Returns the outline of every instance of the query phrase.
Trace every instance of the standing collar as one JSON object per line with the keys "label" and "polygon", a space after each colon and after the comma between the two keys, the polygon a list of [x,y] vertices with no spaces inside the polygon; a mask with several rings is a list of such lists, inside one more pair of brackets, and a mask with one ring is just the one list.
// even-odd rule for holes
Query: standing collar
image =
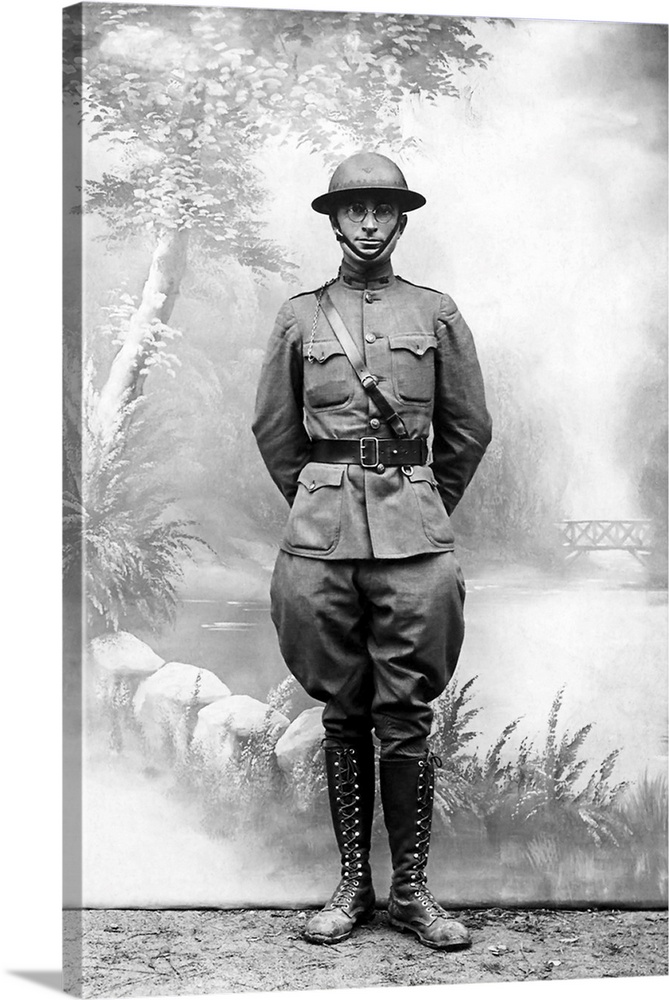
{"label": "standing collar", "polygon": [[346,285],[357,289],[374,288],[381,288],[390,284],[394,281],[394,274],[390,258],[380,265],[361,271],[355,270],[347,259],[343,257],[338,276]]}

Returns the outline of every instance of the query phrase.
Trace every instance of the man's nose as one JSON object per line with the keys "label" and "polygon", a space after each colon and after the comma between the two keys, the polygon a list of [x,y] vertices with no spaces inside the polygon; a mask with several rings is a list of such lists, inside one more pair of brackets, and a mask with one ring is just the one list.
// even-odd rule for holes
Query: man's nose
{"label": "man's nose", "polygon": [[367,213],[362,221],[362,227],[367,231],[372,232],[377,229],[377,222],[372,209],[368,209]]}

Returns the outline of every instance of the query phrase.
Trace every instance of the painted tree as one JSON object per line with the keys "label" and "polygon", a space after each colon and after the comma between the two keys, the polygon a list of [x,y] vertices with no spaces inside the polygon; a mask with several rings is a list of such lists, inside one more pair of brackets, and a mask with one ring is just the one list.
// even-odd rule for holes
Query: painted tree
{"label": "painted tree", "polygon": [[99,395],[94,430],[109,447],[132,409],[127,405],[140,396],[151,363],[161,346],[190,255],[202,252],[232,258],[258,271],[286,271],[291,268],[280,248],[264,237],[258,208],[263,202],[262,178],[256,159],[269,135],[290,136],[332,164],[350,144],[400,153],[413,143],[401,134],[399,108],[409,94],[433,101],[440,96],[457,97],[468,70],[485,66],[491,57],[474,41],[473,19],[415,15],[82,4],[65,11],[65,97],[80,113],[86,142],[105,142],[115,165],[102,179],[84,181],[82,210],[104,218],[110,241],[140,234],[152,242],[152,260],[138,307],[132,311],[120,346]]}

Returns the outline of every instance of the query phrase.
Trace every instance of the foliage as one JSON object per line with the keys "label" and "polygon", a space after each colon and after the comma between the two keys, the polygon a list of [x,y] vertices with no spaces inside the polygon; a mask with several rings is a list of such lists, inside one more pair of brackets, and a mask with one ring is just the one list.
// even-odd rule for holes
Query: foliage
{"label": "foliage", "polygon": [[491,56],[475,43],[470,18],[439,18],[435,16],[211,8],[90,5],[65,11],[65,94],[81,112],[90,142],[103,140],[122,151],[114,170],[86,183],[84,208],[105,217],[115,238],[131,232],[189,228],[206,247],[257,269],[279,270],[287,266],[278,247],[262,237],[260,174],[253,161],[270,136],[292,136],[312,150],[338,159],[350,144],[402,148],[397,106],[409,93],[434,101],[438,95],[459,96],[459,76],[471,68],[485,67]]}
{"label": "foliage", "polygon": [[291,674],[271,690],[267,698],[267,703],[271,708],[289,718],[292,716],[294,702],[302,690],[296,679]]}
{"label": "foliage", "polygon": [[[514,750],[509,746],[521,720],[510,721],[483,755],[471,745],[479,734],[471,727],[481,708],[472,706],[475,676],[460,686],[452,686],[433,703],[434,719],[428,748],[441,761],[435,773],[435,823],[451,839],[465,826],[471,833],[481,824],[491,845],[498,848],[504,838],[518,837],[537,854],[540,844],[592,845],[618,845],[628,842],[632,831],[629,815],[618,806],[627,784],[610,782],[619,752],[614,750],[583,780],[589,764],[581,754],[592,724],[558,735],[558,724],[565,688],[559,689],[551,705],[543,749],[536,749],[532,740],[525,736]],[[325,800],[325,775],[318,753],[293,780],[298,790],[295,801],[300,810],[316,811]],[[282,704],[284,713],[289,708],[295,682],[289,677],[270,694],[274,705]],[[655,822],[651,835],[656,843],[659,828]],[[654,792],[647,797],[648,803],[654,801]],[[647,814],[637,805],[638,816]]]}
{"label": "foliage", "polygon": [[[479,735],[471,726],[481,709],[472,705],[475,676],[459,687],[451,687],[433,703],[434,717],[428,748],[440,761],[435,773],[435,821],[443,833],[453,839],[465,826],[471,833],[481,824],[491,845],[498,848],[504,838],[518,837],[537,854],[540,845],[568,843],[572,846],[615,846],[628,842],[632,829],[627,813],[618,806],[627,784],[611,782],[619,751],[614,750],[584,779],[589,766],[581,751],[593,724],[559,735],[558,724],[565,688],[559,689],[551,705],[543,749],[536,749],[532,740],[524,736],[514,750],[509,746],[521,720],[510,721],[483,755],[471,745]],[[293,781],[300,789],[297,801],[300,809],[316,810],[324,802],[325,778],[319,754]],[[293,682],[291,677],[276,688],[271,698],[289,708]],[[657,842],[658,826],[653,824],[652,838]]]}
{"label": "foliage", "polygon": [[645,773],[643,777],[630,791],[619,807],[624,820],[631,833],[630,852],[634,866],[636,880],[645,890],[648,898],[652,899],[658,889],[666,898],[668,881],[667,860],[667,844],[669,809],[667,781],[666,773],[652,779]]}
{"label": "foliage", "polygon": [[[101,443],[92,425],[91,415],[95,408],[96,394],[92,387],[93,376],[91,371],[83,413],[83,444],[72,442],[72,428],[66,427],[67,480],[69,485],[64,494],[64,572],[66,576],[83,568],[88,623],[91,633],[117,629],[127,622],[138,621],[153,628],[173,619],[177,598],[176,584],[183,574],[183,559],[189,557],[194,543],[206,544],[192,531],[193,521],[168,516],[173,500],[162,492],[153,474],[156,463],[145,456],[138,464],[129,460],[128,451],[143,427],[140,420],[126,434],[117,436],[110,447]],[[127,405],[134,413],[142,403],[141,399]],[[82,466],[76,464],[80,453]]]}
{"label": "foliage", "polygon": [[512,832],[527,841],[540,836],[553,836],[572,841],[618,844],[629,834],[629,827],[616,805],[626,785],[609,783],[619,754],[617,749],[608,755],[585,783],[581,780],[588,764],[579,754],[593,725],[582,726],[574,735],[566,732],[559,738],[557,728],[565,688],[559,690],[551,706],[544,749],[539,752],[526,736],[512,752],[509,744],[521,721],[517,719],[508,723],[483,756],[467,747],[478,734],[468,727],[481,709],[471,707],[473,677],[459,689],[452,688],[436,702],[430,749],[441,759],[442,767],[437,770],[435,785],[435,814],[446,832],[452,833],[466,814],[482,822],[491,843],[497,844]]}
{"label": "foliage", "polygon": [[[327,783],[323,753],[319,744],[313,754],[296,761],[291,772],[285,779],[287,799],[292,809],[298,813],[307,813],[312,817],[323,817],[327,810]],[[298,681],[292,676],[288,676],[269,692],[267,702],[270,707],[290,719],[295,718],[299,710],[300,702],[304,700],[304,692]]]}
{"label": "foliage", "polygon": [[472,752],[467,750],[468,744],[479,735],[468,727],[481,709],[468,707],[473,697],[471,690],[476,680],[474,676],[459,688],[450,686],[433,704],[434,718],[429,743],[431,752],[439,758],[441,765],[436,774],[434,803],[435,814],[445,828],[450,830],[455,816],[472,807],[471,787],[467,774],[467,764]]}
{"label": "foliage", "polygon": [[[139,375],[146,376],[151,368],[158,366],[163,368],[171,378],[176,377],[176,368],[180,367],[181,361],[176,353],[166,348],[181,337],[181,332],[173,327],[156,319],[150,323],[148,334],[152,344],[151,354],[146,359],[144,365],[139,371]],[[137,308],[137,300],[126,291],[117,290],[116,295],[101,309],[106,320],[97,328],[100,335],[115,347],[120,347],[124,342],[124,332]]]}
{"label": "foliage", "polygon": [[565,733],[558,739],[557,725],[564,692],[563,688],[558,691],[550,710],[545,744],[542,752],[535,751],[531,742],[523,738],[518,749],[507,763],[502,763],[502,753],[521,720],[516,720],[506,726],[482,761],[471,761],[467,771],[469,779],[475,785],[474,810],[482,818],[489,836],[495,841],[512,829],[528,838],[541,834],[577,842],[586,842],[618,844],[630,833],[616,805],[626,783],[610,785],[610,780],[620,751],[614,750],[608,755],[582,787],[578,785],[588,762],[578,756],[593,724],[581,727],[575,734]]}
{"label": "foliage", "polygon": [[[209,546],[193,532],[194,520],[170,515],[174,501],[161,484],[161,469],[170,440],[161,439],[154,426],[141,417],[147,403],[143,396],[124,404],[116,433],[111,440],[100,433],[97,415],[99,394],[95,387],[96,373],[91,359],[82,367],[74,336],[66,334],[64,364],[65,375],[63,440],[64,460],[63,566],[66,579],[82,573],[89,633],[120,629],[124,624],[139,623],[154,629],[173,620],[177,604],[177,585],[183,574],[183,562],[192,556],[193,545]],[[102,310],[103,320],[96,332],[104,341],[119,344],[125,324],[135,308],[135,300],[125,292],[117,292]],[[179,360],[167,348],[180,333],[160,322],[151,327],[156,349],[146,363],[173,375]]]}
{"label": "foliage", "polygon": [[112,684],[106,693],[107,697],[106,706],[106,713],[109,723],[109,749],[112,754],[120,753],[123,749],[126,742],[126,733],[132,729],[134,718],[132,710],[132,691],[126,680],[123,679]]}
{"label": "foliage", "polygon": [[288,788],[291,805],[298,814],[306,814],[311,817],[324,817],[327,812],[328,795],[327,790],[327,781],[323,754],[319,746],[311,756],[302,758],[295,763],[288,782]]}
{"label": "foliage", "polygon": [[[515,751],[508,744],[520,720],[509,723],[485,752],[472,748],[471,722],[480,709],[472,707],[472,680],[437,702],[431,750],[444,756],[436,778],[433,842],[435,859],[469,865],[475,861],[491,871],[491,894],[500,891],[507,899],[554,900],[582,903],[593,895],[614,900],[620,891],[651,903],[667,898],[667,778],[643,779],[631,789],[610,782],[617,752],[610,753],[587,781],[582,780],[589,765],[580,753],[591,726],[558,736],[558,722],[564,690],[557,692],[549,714],[548,729],[542,751],[534,751],[526,738]],[[323,758],[319,746],[288,776],[278,768],[269,711],[266,725],[219,758],[210,749],[181,736],[192,733],[197,687],[179,722],[172,714],[165,732],[166,758],[176,782],[173,791],[198,810],[205,829],[211,836],[253,839],[255,850],[276,850],[287,864],[303,864],[306,851],[316,860],[332,849]],[[106,710],[114,715],[112,733],[115,748],[128,753],[137,736],[137,723],[129,709],[127,692],[119,691],[106,701]],[[290,684],[278,685],[271,700],[289,706]],[[378,795],[373,837],[386,839]],[[447,786],[459,782],[460,793],[456,802]],[[476,823],[489,835],[481,838]]]}
{"label": "foliage", "polygon": [[649,835],[656,834],[666,839],[668,831],[668,792],[666,775],[659,775],[652,779],[646,773],[630,792],[620,806],[637,841],[641,841]]}
{"label": "foliage", "polygon": [[187,794],[197,793],[197,799],[202,809],[205,829],[213,836],[262,836],[270,814],[275,814],[284,792],[282,776],[276,761],[270,715],[268,711],[266,724],[236,745],[232,754],[226,756],[222,762],[215,757],[211,757],[207,748],[200,744],[191,743],[178,776],[182,790]]}

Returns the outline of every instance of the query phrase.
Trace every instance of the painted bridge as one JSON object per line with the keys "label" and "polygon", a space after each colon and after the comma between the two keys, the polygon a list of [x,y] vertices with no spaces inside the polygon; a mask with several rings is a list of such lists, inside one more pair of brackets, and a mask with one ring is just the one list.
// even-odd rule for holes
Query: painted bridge
{"label": "painted bridge", "polygon": [[572,561],[587,552],[619,550],[629,552],[641,562],[650,554],[652,547],[652,521],[648,519],[628,519],[624,520],[560,520],[556,525],[560,534],[561,544],[568,561]]}

